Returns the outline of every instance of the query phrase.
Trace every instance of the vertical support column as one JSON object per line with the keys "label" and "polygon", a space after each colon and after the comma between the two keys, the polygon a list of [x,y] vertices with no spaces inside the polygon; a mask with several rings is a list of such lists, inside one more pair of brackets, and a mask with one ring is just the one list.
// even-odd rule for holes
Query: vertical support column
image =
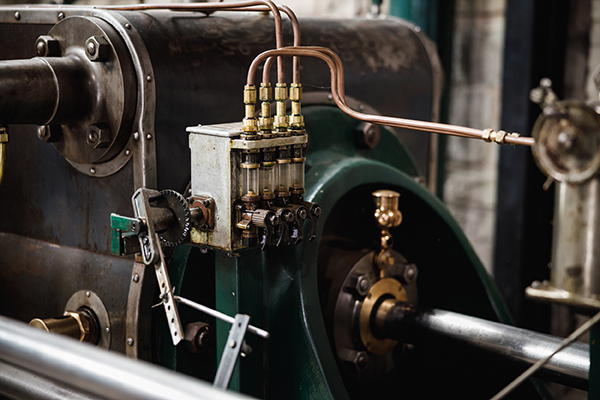
{"label": "vertical support column", "polygon": [[[234,257],[222,252],[216,252],[215,262],[216,310],[232,316],[239,313],[250,315],[251,319],[250,323],[255,326],[262,327],[263,314],[262,255],[260,250],[251,250],[243,252],[243,257]],[[232,377],[229,389],[262,398],[264,397],[263,382],[263,339],[252,334],[248,334],[245,341],[252,349],[252,353],[238,361]],[[231,325],[222,321],[217,320],[216,328],[217,364],[221,360],[225,344],[226,346]]]}

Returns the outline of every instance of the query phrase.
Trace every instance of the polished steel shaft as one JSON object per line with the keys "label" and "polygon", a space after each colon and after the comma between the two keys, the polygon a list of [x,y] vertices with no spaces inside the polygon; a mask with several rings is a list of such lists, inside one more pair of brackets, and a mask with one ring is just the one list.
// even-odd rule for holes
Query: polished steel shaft
{"label": "polished steel shaft", "polygon": [[120,355],[93,347],[67,338],[38,330],[16,321],[0,316],[0,362],[5,362],[58,382],[62,382],[69,386],[106,399],[176,399],[180,400],[205,399],[238,399],[247,397],[216,389],[206,383],[144,362],[132,360]]}
{"label": "polished steel shaft", "polygon": [[[385,321],[381,326],[384,335],[390,338],[403,341],[414,342],[426,341],[425,345],[443,345],[445,350],[461,352],[465,349],[478,349],[489,354],[496,354],[519,365],[530,365],[554,352],[563,339],[550,335],[538,333],[524,329],[443,310],[422,308],[409,308],[398,305],[386,313]],[[540,372],[540,377],[579,388],[587,388],[589,370],[590,366],[589,345],[582,343],[574,343],[552,357]],[[449,340],[455,345],[447,346]]]}

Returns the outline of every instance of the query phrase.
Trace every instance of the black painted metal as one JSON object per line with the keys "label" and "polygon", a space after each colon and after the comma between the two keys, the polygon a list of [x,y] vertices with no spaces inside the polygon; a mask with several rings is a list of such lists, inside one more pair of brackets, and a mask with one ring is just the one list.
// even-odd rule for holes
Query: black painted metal
{"label": "black painted metal", "polygon": [[[524,290],[533,280],[547,278],[549,274],[552,229],[553,191],[544,192],[542,188],[545,178],[534,164],[530,150],[526,148],[516,148],[503,147],[500,151],[496,238],[494,266],[494,277],[518,326],[546,332],[549,328],[549,307],[524,299]],[[502,128],[528,135],[539,112],[539,107],[529,101],[529,90],[538,85],[541,78],[548,77],[553,81],[553,86],[560,97],[562,90],[566,33],[570,2],[557,0],[547,1],[521,0],[508,0],[506,10],[506,33],[503,83]]]}

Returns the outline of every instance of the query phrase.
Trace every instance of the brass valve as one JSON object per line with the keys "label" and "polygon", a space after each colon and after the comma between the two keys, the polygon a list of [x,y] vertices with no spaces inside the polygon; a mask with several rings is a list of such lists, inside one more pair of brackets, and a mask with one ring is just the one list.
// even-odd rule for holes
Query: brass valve
{"label": "brass valve", "polygon": [[374,215],[378,226],[381,230],[380,241],[380,251],[377,255],[375,261],[376,266],[380,269],[381,278],[384,278],[386,268],[394,264],[394,258],[388,250],[393,246],[393,238],[390,233],[389,230],[400,225],[402,219],[402,215],[398,208],[398,201],[400,194],[390,190],[379,190],[372,193],[375,201],[376,209]]}
{"label": "brass valve", "polygon": [[99,339],[98,324],[92,311],[83,308],[73,312],[67,310],[62,317],[56,318],[50,318],[44,319],[36,318],[30,321],[29,325],[46,331],[60,334],[71,337],[82,342],[97,344]]}

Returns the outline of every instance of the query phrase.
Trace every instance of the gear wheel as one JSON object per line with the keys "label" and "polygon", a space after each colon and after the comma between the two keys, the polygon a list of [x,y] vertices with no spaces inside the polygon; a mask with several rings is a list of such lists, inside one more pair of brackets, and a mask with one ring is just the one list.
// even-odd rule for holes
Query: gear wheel
{"label": "gear wheel", "polygon": [[191,218],[188,204],[186,199],[182,195],[175,191],[168,189],[160,191],[160,194],[164,202],[161,206],[163,206],[171,211],[175,217],[176,223],[166,231],[159,234],[159,237],[162,245],[168,247],[175,247],[181,244],[189,234],[191,223]]}

